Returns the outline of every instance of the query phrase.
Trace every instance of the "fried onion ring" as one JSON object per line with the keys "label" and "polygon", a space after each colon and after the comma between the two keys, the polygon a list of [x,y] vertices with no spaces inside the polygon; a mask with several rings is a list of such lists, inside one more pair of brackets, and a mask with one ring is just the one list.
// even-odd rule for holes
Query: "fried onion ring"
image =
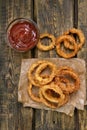
{"label": "fried onion ring", "polygon": [[[42,85],[44,85],[50,83],[53,79],[55,75],[56,69],[56,65],[55,65],[52,63],[48,61],[46,61],[46,62],[40,65],[37,69],[35,75],[36,80]],[[43,77],[41,77],[41,72],[43,72],[48,66],[51,70],[51,75],[50,73],[48,77],[43,79]]]}
{"label": "fried onion ring", "polygon": [[45,98],[42,94],[41,89],[39,93],[40,94],[40,98],[43,104],[44,104],[48,107],[54,109],[58,107],[58,103],[54,103],[49,101],[46,99]]}
{"label": "fried onion ring", "polygon": [[47,107],[54,108],[58,108],[62,106],[68,102],[70,94],[77,91],[80,87],[80,80],[79,76],[75,71],[74,69],[68,66],[58,66],[58,67],[52,62],[45,60],[39,60],[41,61],[36,61],[36,62],[32,64],[28,71],[28,73],[29,85],[27,90],[30,98],[34,101],[45,104]]}
{"label": "fried onion ring", "polygon": [[[41,89],[40,89],[39,93],[42,103],[44,103],[47,107],[54,108],[52,109],[57,108],[63,106],[64,104],[68,102],[69,98],[69,95],[65,94],[64,96],[65,97],[59,100],[57,101],[59,102],[53,102],[50,100],[49,100],[45,97],[44,96]],[[52,96],[51,97],[52,99]],[[54,101],[54,100],[53,99],[53,101]]]}
{"label": "fried onion ring", "polygon": [[66,94],[64,93],[68,94],[70,93],[63,88],[66,88],[67,86],[67,90],[69,85],[70,87],[70,83],[68,79],[64,77],[60,76],[55,76],[54,82],[57,86],[58,84],[58,88],[59,86],[64,94]]}
{"label": "fried onion ring", "polygon": [[41,88],[40,88],[43,95],[47,100],[51,102],[58,103],[62,100],[64,100],[65,96],[62,91],[58,86],[53,83],[46,85]]}
{"label": "fried onion ring", "polygon": [[35,86],[40,87],[41,86],[32,74],[37,67],[41,64],[47,62],[44,60],[42,61],[37,61],[37,62],[32,64],[28,71],[28,78],[31,83]]}
{"label": "fried onion ring", "polygon": [[[73,39],[74,38],[78,46],[78,50],[82,48],[81,47],[84,45],[85,39],[85,37],[82,31],[78,29],[74,28],[73,28],[68,31],[64,33],[64,35],[68,35],[72,36],[72,35],[76,34],[76,37],[77,35],[79,40],[78,43],[74,37],[73,35]],[[74,49],[74,46],[72,44],[71,46],[69,42],[64,42],[65,47],[69,48],[70,49]]]}
{"label": "fried onion ring", "polygon": [[[70,78],[71,76],[73,80],[74,78],[75,82],[73,84],[69,83],[66,87],[63,87],[61,84],[60,88],[65,92],[72,93],[78,90],[80,86],[80,80],[78,74],[77,74],[73,71],[67,70],[63,70],[65,71],[58,71],[58,75],[63,75],[65,79],[66,77],[67,79],[67,74]],[[69,80],[69,79],[68,78],[68,80]]]}
{"label": "fried onion ring", "polygon": [[[40,39],[37,45],[37,48],[43,51],[47,51],[53,49],[55,45],[55,38],[52,34],[44,33],[46,34],[41,34],[40,37]],[[41,41],[41,39],[45,39],[43,38],[47,37],[52,40],[51,41],[50,45],[46,46],[48,45],[43,45]]]}
{"label": "fried onion ring", "polygon": [[[60,36],[58,39],[57,37],[56,44],[56,50],[59,55],[65,58],[70,58],[75,56],[77,52],[77,45],[75,41],[71,36],[67,35],[64,35]],[[69,41],[70,44],[73,44],[74,50],[73,48],[72,52],[66,53],[67,52],[63,52],[65,51],[61,49],[61,45],[63,42],[63,45],[65,40]]]}

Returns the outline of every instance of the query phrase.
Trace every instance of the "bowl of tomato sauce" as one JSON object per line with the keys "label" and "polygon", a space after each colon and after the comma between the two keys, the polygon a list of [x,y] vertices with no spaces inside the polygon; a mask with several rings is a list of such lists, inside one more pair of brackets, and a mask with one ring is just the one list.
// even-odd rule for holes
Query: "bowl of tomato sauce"
{"label": "bowl of tomato sauce", "polygon": [[24,18],[20,18],[13,20],[8,26],[6,32],[7,36],[6,38],[9,46],[15,50],[19,52],[25,52],[33,48],[37,45],[39,38],[40,35],[38,26],[37,25],[33,20]]}

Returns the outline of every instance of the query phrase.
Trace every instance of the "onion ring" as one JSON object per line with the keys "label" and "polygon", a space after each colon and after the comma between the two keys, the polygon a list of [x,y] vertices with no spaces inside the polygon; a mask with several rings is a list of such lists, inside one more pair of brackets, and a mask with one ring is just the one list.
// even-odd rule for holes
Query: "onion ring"
{"label": "onion ring", "polygon": [[[78,50],[82,48],[81,47],[84,45],[85,39],[85,37],[82,31],[78,29],[74,28],[71,29],[63,34],[66,35],[71,35],[76,34],[78,36],[79,40],[79,42],[76,41],[76,42],[78,46]],[[72,44],[71,46],[69,42],[64,42],[64,45],[70,49],[74,49],[74,46]],[[75,39],[75,38],[74,37],[74,39]]]}
{"label": "onion ring", "polygon": [[[62,106],[68,102],[70,94],[77,91],[80,87],[80,79],[77,73],[71,67],[67,66],[58,67],[52,62],[45,60],[39,60],[41,61],[36,61],[36,63],[33,63],[29,69],[28,72],[29,85],[27,90],[28,90],[29,97],[34,101],[45,104],[47,107],[54,108],[58,108]],[[34,86],[34,90],[33,88]],[[49,71],[51,72],[48,72]]]}
{"label": "onion ring", "polygon": [[[55,45],[55,38],[52,34],[44,33],[46,34],[41,34],[40,37],[40,39],[37,45],[37,48],[43,51],[47,51],[53,49]],[[51,39],[51,41],[50,45],[46,46],[48,45],[44,45],[41,43],[41,39],[46,38],[44,37],[49,37],[47,38]]]}
{"label": "onion ring", "polygon": [[31,83],[35,86],[40,87],[41,86],[32,74],[37,67],[41,64],[47,62],[44,60],[42,61],[37,61],[37,62],[32,64],[28,71],[28,78]]}
{"label": "onion ring", "polygon": [[65,96],[60,88],[56,85],[52,83],[47,85],[46,85],[41,88],[40,88],[43,95],[48,101],[56,103],[61,102],[59,101],[64,100]]}
{"label": "onion ring", "polygon": [[[77,74],[73,71],[67,70],[63,70],[65,71],[58,71],[59,74],[57,75],[63,75],[66,79],[67,77],[64,76],[67,76],[68,75],[72,77],[75,81],[74,85],[73,85],[69,83],[69,85],[68,85],[65,87],[64,87],[61,85],[60,87],[63,91],[67,93],[68,91],[68,93],[72,93],[78,90],[80,86],[80,80],[78,74]],[[70,79],[68,79],[68,80],[69,80]]]}
{"label": "onion ring", "polygon": [[67,90],[69,85],[70,87],[70,83],[69,80],[64,77],[58,76],[56,76],[54,80],[54,83],[57,85],[59,85],[57,86],[61,88],[63,93],[66,94],[64,93],[68,94],[70,93],[63,88],[67,88]]}
{"label": "onion ring", "polygon": [[[59,55],[65,58],[70,58],[75,56],[77,52],[77,43],[76,45],[75,41],[71,36],[67,35],[64,35],[60,36],[58,39],[57,37],[56,44],[56,50]],[[65,53],[61,48],[61,44],[63,43],[64,45],[64,40],[66,40],[73,44],[74,50],[73,51],[69,53]]]}
{"label": "onion ring", "polygon": [[60,107],[67,103],[69,99],[69,95],[65,94],[65,98],[61,100],[60,99],[58,103],[54,102],[53,103],[50,99],[50,101],[45,98],[40,88],[39,94],[42,102],[43,103],[48,107],[52,108],[53,109]]}
{"label": "onion ring", "polygon": [[43,103],[48,107],[54,109],[58,107],[58,103],[55,103],[51,102],[44,98],[44,96],[43,96],[41,91],[39,92],[40,98],[42,102]]}
{"label": "onion ring", "polygon": [[[42,85],[44,85],[50,83],[53,79],[55,75],[56,69],[56,65],[55,65],[52,63],[48,61],[46,61],[46,62],[40,65],[37,69],[35,75],[36,80]],[[51,70],[51,73],[48,77],[43,79],[44,78],[40,76],[41,72],[47,68],[48,66]]]}

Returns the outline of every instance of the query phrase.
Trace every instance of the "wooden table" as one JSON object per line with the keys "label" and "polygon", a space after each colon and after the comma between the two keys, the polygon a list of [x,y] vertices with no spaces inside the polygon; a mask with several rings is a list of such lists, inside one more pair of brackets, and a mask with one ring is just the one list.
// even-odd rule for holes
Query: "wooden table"
{"label": "wooden table", "polygon": [[[52,57],[59,57],[56,54],[55,50],[54,50],[47,52],[41,52],[36,48],[26,53],[18,53],[14,51],[14,50],[7,46],[7,42],[5,40],[5,31],[7,26],[13,19],[21,17],[30,18],[37,22],[39,28],[41,33],[48,32],[54,34],[55,36],[59,36],[61,34],[65,31],[73,27],[79,28],[80,29],[84,32],[86,39],[87,37],[87,0],[0,0],[0,130],[87,130],[87,107],[86,105],[84,111],[78,111],[76,108],[74,115],[70,117],[64,114],[56,112],[42,110],[38,110],[30,108],[23,108],[22,104],[18,103],[18,84],[20,71],[21,61],[23,58]],[[87,64],[87,42],[85,42],[85,44],[82,50],[78,53],[77,57],[84,59]],[[86,77],[87,79],[87,75],[86,73]]]}

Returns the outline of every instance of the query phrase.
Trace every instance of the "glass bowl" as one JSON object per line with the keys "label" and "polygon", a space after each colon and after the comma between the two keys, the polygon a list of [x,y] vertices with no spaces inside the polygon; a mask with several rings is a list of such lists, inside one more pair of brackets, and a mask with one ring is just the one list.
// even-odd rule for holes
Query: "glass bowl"
{"label": "glass bowl", "polygon": [[37,45],[39,38],[40,35],[39,30],[37,25],[33,20],[24,18],[20,18],[13,20],[8,26],[6,32],[6,40],[9,46],[19,52],[25,52],[33,48]]}

